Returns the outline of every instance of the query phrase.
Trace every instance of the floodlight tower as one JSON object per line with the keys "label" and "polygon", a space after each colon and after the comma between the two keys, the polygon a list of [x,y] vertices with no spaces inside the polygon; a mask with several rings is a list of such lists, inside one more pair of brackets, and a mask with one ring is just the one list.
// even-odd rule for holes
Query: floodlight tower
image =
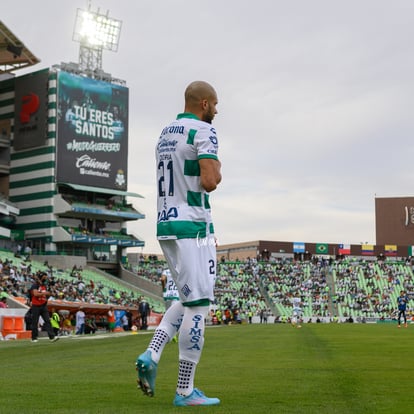
{"label": "floodlight tower", "polygon": [[102,50],[107,50],[117,52],[122,22],[108,17],[109,11],[105,14],[100,13],[100,9],[96,12],[91,12],[91,6],[89,5],[88,10],[77,9],[77,14],[73,36],[73,40],[80,43],[79,58],[79,69],[91,75],[102,72]]}

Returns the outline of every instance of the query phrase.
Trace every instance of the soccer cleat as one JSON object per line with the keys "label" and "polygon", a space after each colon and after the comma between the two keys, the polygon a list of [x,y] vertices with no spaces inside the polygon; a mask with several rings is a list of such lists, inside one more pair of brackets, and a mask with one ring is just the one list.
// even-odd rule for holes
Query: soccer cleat
{"label": "soccer cleat", "polygon": [[138,388],[141,389],[144,394],[148,396],[153,397],[155,393],[155,383],[157,372],[157,364],[152,360],[151,355],[151,351],[147,350],[137,358],[136,365],[136,369],[138,372],[138,378],[137,380]]}
{"label": "soccer cleat", "polygon": [[55,342],[59,340],[59,337],[57,336],[53,337],[55,338],[50,338],[50,342]]}
{"label": "soccer cleat", "polygon": [[204,393],[196,388],[194,388],[193,392],[188,396],[181,396],[176,394],[173,404],[176,406],[207,406],[216,405],[220,404],[220,400],[217,398],[209,398],[204,395]]}
{"label": "soccer cleat", "polygon": [[38,339],[32,339],[31,342],[34,343],[38,342]]}

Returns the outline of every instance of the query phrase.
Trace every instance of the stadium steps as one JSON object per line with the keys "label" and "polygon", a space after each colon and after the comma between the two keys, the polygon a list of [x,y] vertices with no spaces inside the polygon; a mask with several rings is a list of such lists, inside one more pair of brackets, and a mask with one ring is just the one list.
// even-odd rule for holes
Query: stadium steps
{"label": "stadium steps", "polygon": [[338,307],[337,303],[334,303],[332,299],[336,294],[335,278],[334,274],[334,270],[330,271],[325,271],[325,275],[327,284],[329,288],[329,292],[328,309],[332,316],[338,315]]}

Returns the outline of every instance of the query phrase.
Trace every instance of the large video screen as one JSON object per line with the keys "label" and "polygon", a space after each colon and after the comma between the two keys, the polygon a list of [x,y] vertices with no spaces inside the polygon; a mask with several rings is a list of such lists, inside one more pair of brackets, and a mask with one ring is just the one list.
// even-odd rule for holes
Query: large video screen
{"label": "large video screen", "polygon": [[57,167],[57,181],[61,182],[114,189],[127,190],[128,134],[128,88],[121,86],[61,71],[58,75]]}
{"label": "large video screen", "polygon": [[45,145],[47,136],[47,113],[48,91],[48,78],[49,74],[48,69],[36,72],[30,73],[21,77],[17,77],[15,81],[15,109],[14,132],[13,146],[15,151],[25,150]]}

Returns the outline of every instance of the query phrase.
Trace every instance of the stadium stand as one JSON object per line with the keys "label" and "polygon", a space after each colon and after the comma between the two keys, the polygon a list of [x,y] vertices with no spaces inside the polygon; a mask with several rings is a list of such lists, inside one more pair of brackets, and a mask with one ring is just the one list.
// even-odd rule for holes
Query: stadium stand
{"label": "stadium stand", "polygon": [[216,294],[218,306],[236,309],[244,315],[251,310],[256,314],[268,307],[277,319],[287,320],[292,315],[292,297],[301,297],[304,319],[327,318],[332,320],[336,318],[343,320],[351,317],[355,320],[364,321],[370,318],[381,320],[395,317],[396,301],[401,289],[406,290],[411,298],[414,294],[413,267],[410,261],[400,262],[367,261],[358,259],[336,261],[320,259],[302,262],[286,259],[280,259],[273,262],[255,263],[222,263],[219,267]]}
{"label": "stadium stand", "polygon": [[[218,263],[215,294],[216,299],[212,307],[212,321],[239,322],[248,321],[248,314],[258,317],[264,314],[272,316],[272,321],[288,321],[292,313],[292,298],[301,297],[304,321],[319,318],[326,320],[347,320],[351,318],[356,321],[395,319],[396,303],[400,290],[405,289],[410,297],[414,297],[414,287],[413,264],[411,260],[401,261],[371,261],[358,258],[347,260],[333,260],[317,259],[304,261],[283,258],[265,262],[248,259],[243,262],[222,262]],[[92,268],[78,269],[66,269],[52,268],[45,262],[31,261],[7,251],[0,251],[1,277],[1,292],[7,294],[17,302],[24,302],[31,282],[30,275],[40,270],[47,270],[50,274],[51,283],[56,292],[56,296],[50,299],[56,303],[63,301],[100,306],[115,305],[121,307],[136,308],[144,295],[155,312],[163,313],[164,309],[160,288],[160,276],[167,263],[156,260],[145,260],[133,266],[128,266],[129,278],[121,279]],[[141,282],[147,289],[142,291],[130,280]],[[409,306],[408,314],[412,313],[413,307]]]}
{"label": "stadium stand", "polygon": [[[27,308],[30,287],[33,281],[33,275],[40,271],[46,271],[49,275],[49,288],[54,294],[48,301],[49,308],[54,307],[58,310],[66,310],[74,314],[81,305],[89,314],[97,316],[106,315],[110,304],[120,310],[129,310],[136,313],[139,302],[145,298],[153,312],[160,313],[165,309],[162,299],[147,295],[135,286],[99,270],[94,268],[76,269],[61,269],[52,267],[46,262],[41,262],[17,255],[8,251],[0,251],[0,294],[8,297],[9,308]],[[9,333],[12,319],[4,316],[3,329]],[[20,326],[16,326],[15,332],[21,331]]]}

